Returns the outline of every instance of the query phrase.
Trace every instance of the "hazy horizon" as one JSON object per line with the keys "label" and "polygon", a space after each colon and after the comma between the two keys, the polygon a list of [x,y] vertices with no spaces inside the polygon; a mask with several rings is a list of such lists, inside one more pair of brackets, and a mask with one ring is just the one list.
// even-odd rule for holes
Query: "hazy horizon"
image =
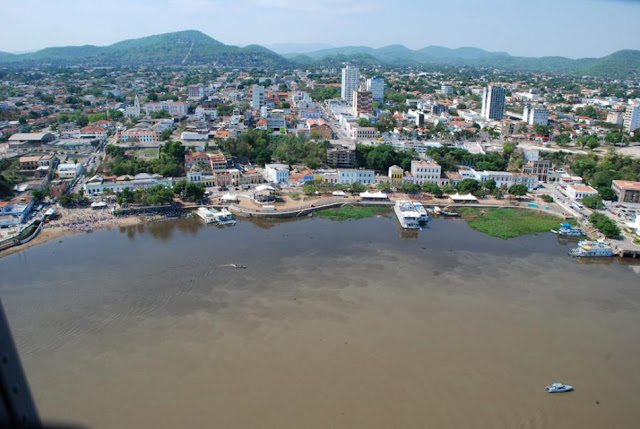
{"label": "hazy horizon", "polygon": [[[481,10],[473,0],[460,0],[454,9],[440,2],[409,0],[400,7],[388,4],[382,0],[352,0],[346,3],[338,0],[235,0],[116,0],[98,4],[75,0],[46,1],[42,0],[25,0],[4,5],[5,16],[18,16],[29,10],[30,30],[25,31],[21,19],[6,20],[0,43],[0,51],[16,53],[34,51],[49,47],[90,45],[105,46],[124,40],[189,29],[196,29],[226,44],[241,46],[256,44],[265,46],[294,45],[368,46],[374,48],[396,44],[418,49],[429,46],[460,47],[475,47],[490,51],[501,51],[516,56],[563,56],[571,58],[602,57],[622,49],[640,49],[640,29],[636,24],[640,9],[640,0],[567,0],[561,3],[548,0],[539,0],[536,4],[499,0],[488,2]],[[69,10],[73,10],[75,16],[94,17],[69,23]],[[623,29],[619,37],[611,37],[613,29]]]}

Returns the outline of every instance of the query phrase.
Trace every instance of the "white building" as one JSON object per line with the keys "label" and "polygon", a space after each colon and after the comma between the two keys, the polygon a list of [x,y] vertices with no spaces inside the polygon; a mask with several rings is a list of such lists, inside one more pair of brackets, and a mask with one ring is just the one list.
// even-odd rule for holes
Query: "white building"
{"label": "white building", "polygon": [[162,102],[152,103],[147,103],[145,106],[145,112],[148,117],[151,113],[158,112],[164,110],[168,112],[172,116],[182,116],[187,114],[187,104],[183,102],[163,101]]}
{"label": "white building", "polygon": [[107,190],[116,193],[122,192],[126,188],[131,190],[144,189],[160,184],[166,187],[172,186],[172,182],[171,179],[163,179],[162,176],[155,174],[151,175],[145,173],[141,173],[132,177],[128,176],[124,176],[120,177],[115,180],[105,180],[102,176],[97,175],[88,180],[84,187],[85,193],[88,195],[98,195],[103,194]]}
{"label": "white building", "polygon": [[541,125],[545,126],[548,125],[548,118],[549,112],[547,108],[541,105],[537,105],[533,106],[529,105],[525,105],[523,112],[523,120],[530,125]]}
{"label": "white building", "polygon": [[366,83],[366,87],[367,91],[371,92],[373,97],[373,102],[383,103],[384,99],[385,82],[383,78],[378,76],[374,76],[371,78],[367,79]]}
{"label": "white building", "polygon": [[567,185],[566,189],[567,195],[573,200],[582,200],[585,196],[592,195],[597,195],[598,191],[590,186],[578,184]]}
{"label": "white building", "polygon": [[358,182],[364,185],[369,185],[374,183],[375,172],[373,170],[351,169],[338,169],[338,183],[348,185]]}
{"label": "white building", "polygon": [[277,183],[288,183],[289,179],[289,169],[288,165],[284,164],[277,164],[266,164],[264,172],[265,178],[268,182]]}
{"label": "white building", "polygon": [[454,94],[454,89],[452,85],[450,84],[443,83],[442,85],[441,83],[441,88],[440,93],[443,95],[449,95]]}
{"label": "white building", "polygon": [[140,103],[137,93],[134,99],[134,104],[135,105],[126,107],[125,110],[124,115],[129,118],[134,117],[140,117],[141,115],[141,110]]}
{"label": "white building", "polygon": [[640,104],[634,104],[628,106],[625,111],[624,116],[624,130],[629,133],[630,133],[639,128],[640,128]]}
{"label": "white building", "polygon": [[413,183],[421,185],[425,183],[433,183],[441,186],[441,167],[438,163],[431,161],[413,160],[411,163],[411,174],[413,178]]}
{"label": "white building", "polygon": [[58,165],[58,169],[57,170],[59,178],[63,180],[68,179],[75,179],[82,171],[82,164],[78,163],[79,164],[71,163],[63,163]]}
{"label": "white building", "polygon": [[191,99],[199,100],[204,98],[205,94],[204,87],[201,83],[196,85],[189,85],[188,88],[188,98]]}
{"label": "white building", "polygon": [[360,75],[359,70],[360,69],[349,66],[342,69],[341,96],[342,99],[346,101],[351,105],[353,101],[353,91],[357,91],[359,87],[359,79]]}
{"label": "white building", "polygon": [[209,136],[208,133],[202,133],[190,131],[185,131],[181,133],[181,139],[187,141],[204,141],[208,140]]}
{"label": "white building", "polygon": [[610,110],[612,111],[608,112],[606,122],[612,124],[619,125],[623,125],[624,119],[624,112],[623,112],[619,110]]}
{"label": "white building", "polygon": [[488,120],[501,120],[504,115],[506,95],[506,91],[505,88],[498,86],[488,86],[483,90],[482,99],[482,108],[481,115]]}
{"label": "white building", "polygon": [[252,87],[252,91],[251,110],[260,110],[261,107],[265,106],[265,88],[259,85],[255,84]]}
{"label": "white building", "polygon": [[126,142],[130,140],[136,140],[140,142],[147,143],[155,142],[159,141],[157,131],[133,129],[124,131],[120,135],[120,139],[122,142]]}

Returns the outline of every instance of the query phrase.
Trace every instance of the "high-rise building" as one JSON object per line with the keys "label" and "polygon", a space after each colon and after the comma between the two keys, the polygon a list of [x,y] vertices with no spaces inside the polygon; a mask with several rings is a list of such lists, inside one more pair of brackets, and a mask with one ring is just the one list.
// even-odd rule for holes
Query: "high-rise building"
{"label": "high-rise building", "polygon": [[259,85],[255,84],[252,87],[252,93],[251,110],[260,110],[265,104],[265,88]]}
{"label": "high-rise building", "polygon": [[624,114],[624,120],[623,125],[626,132],[630,133],[639,128],[640,128],[640,104],[632,104],[627,107]]}
{"label": "high-rise building", "polygon": [[488,120],[501,120],[504,116],[506,93],[505,88],[498,86],[488,86],[483,90],[481,115]]}
{"label": "high-rise building", "polygon": [[373,97],[373,102],[383,103],[384,99],[385,82],[383,78],[378,76],[374,76],[371,78],[367,79],[366,84],[366,90],[371,92]]}
{"label": "high-rise building", "polygon": [[367,114],[373,114],[373,108],[372,104],[373,100],[372,96],[372,92],[368,91],[353,91],[352,100],[353,98],[353,115],[357,117],[362,113]]}
{"label": "high-rise building", "polygon": [[199,84],[195,85],[189,85],[188,88],[188,98],[191,99],[203,99],[205,95],[204,90],[204,88],[202,84]]}
{"label": "high-rise building", "polygon": [[450,95],[454,93],[454,89],[452,85],[444,83],[442,84],[441,85],[441,89],[440,93],[443,95]]}
{"label": "high-rise building", "polygon": [[353,67],[347,66],[342,69],[342,75],[341,98],[346,101],[350,104],[353,104],[353,92],[358,90],[359,86],[359,78],[360,76],[359,69]]}
{"label": "high-rise building", "polygon": [[527,104],[524,108],[523,113],[523,121],[527,122],[530,125],[541,125],[545,126],[548,125],[548,109],[542,105],[536,105],[532,106]]}

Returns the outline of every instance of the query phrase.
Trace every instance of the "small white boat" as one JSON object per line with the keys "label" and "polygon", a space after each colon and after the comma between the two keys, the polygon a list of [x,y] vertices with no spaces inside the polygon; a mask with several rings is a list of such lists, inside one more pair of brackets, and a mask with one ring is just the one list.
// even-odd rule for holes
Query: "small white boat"
{"label": "small white boat", "polygon": [[427,211],[422,204],[423,203],[417,202],[413,202],[413,207],[414,205],[415,211],[419,214],[418,221],[418,222],[422,223],[427,222],[431,219],[430,218],[427,212]]}
{"label": "small white boat", "polygon": [[546,387],[546,391],[549,393],[560,393],[569,392],[573,390],[573,387],[570,385],[566,385],[562,383],[556,382]]}

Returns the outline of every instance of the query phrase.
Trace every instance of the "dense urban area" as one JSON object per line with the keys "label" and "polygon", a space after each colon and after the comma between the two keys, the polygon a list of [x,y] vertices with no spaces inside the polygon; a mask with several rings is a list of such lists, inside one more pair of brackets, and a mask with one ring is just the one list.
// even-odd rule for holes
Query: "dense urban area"
{"label": "dense urban area", "polygon": [[166,209],[174,214],[186,207],[235,204],[243,210],[259,212],[284,210],[336,198],[374,200],[409,196],[449,204],[521,205],[549,211],[593,225],[603,236],[640,244],[640,112],[640,86],[636,77],[617,78],[546,72],[504,71],[490,67],[397,65],[360,60],[356,59],[301,66],[266,65],[103,66],[23,65],[0,68],[0,247],[16,244],[52,220],[69,227],[93,228],[92,221],[139,212],[147,214]]}

